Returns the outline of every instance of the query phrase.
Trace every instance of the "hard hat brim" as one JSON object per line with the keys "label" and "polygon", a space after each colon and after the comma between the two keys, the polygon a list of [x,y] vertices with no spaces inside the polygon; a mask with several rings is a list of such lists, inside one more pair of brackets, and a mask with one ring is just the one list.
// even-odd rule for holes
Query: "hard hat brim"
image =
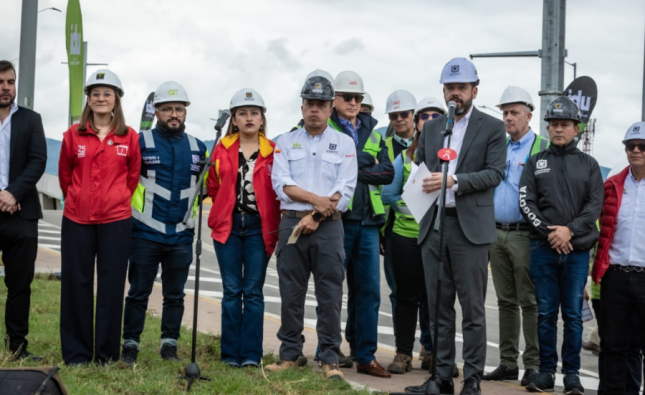
{"label": "hard hat brim", "polygon": [[99,84],[94,84],[86,86],[85,85],[84,92],[86,96],[88,96],[93,88],[102,86],[111,88],[115,90],[115,92],[120,96],[118,97],[123,97],[124,95],[124,91],[120,88],[114,85],[110,84],[101,83]]}
{"label": "hard hat brim", "polygon": [[535,111],[535,108],[533,104],[531,103],[520,101],[512,101],[514,102],[501,103],[495,106],[499,109],[503,111],[503,107],[507,105],[514,104],[523,104],[530,108],[531,112]]}

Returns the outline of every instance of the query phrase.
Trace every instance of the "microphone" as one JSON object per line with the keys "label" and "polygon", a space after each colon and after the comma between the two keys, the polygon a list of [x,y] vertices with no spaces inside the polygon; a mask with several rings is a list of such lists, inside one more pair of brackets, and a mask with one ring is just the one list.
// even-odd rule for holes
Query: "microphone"
{"label": "microphone", "polygon": [[446,124],[446,134],[448,134],[452,133],[453,127],[454,125],[455,113],[457,105],[455,101],[449,101],[448,104],[448,108]]}
{"label": "microphone", "polygon": [[[216,131],[221,132],[223,127],[226,123],[226,122],[231,115],[230,110],[226,109],[221,112],[221,114],[216,123],[215,127],[214,127]],[[454,115],[454,110],[453,112],[453,117]]]}

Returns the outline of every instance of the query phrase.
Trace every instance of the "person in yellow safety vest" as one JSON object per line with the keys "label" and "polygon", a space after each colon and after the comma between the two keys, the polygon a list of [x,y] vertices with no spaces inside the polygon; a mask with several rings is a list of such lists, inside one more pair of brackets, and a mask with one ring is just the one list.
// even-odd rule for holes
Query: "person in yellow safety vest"
{"label": "person in yellow safety vest", "polygon": [[366,92],[365,91],[363,100],[361,103],[361,107],[360,112],[365,113],[371,116],[374,110],[374,107],[372,99],[370,95]]}
{"label": "person in yellow safety vest", "polygon": [[[388,377],[392,376],[374,359],[378,341],[378,322],[380,299],[379,229],[385,222],[385,211],[381,199],[379,186],[389,184],[395,175],[387,152],[387,148],[380,134],[374,131],[377,121],[369,115],[360,112],[360,105],[365,93],[362,79],[356,72],[344,71],[339,74],[334,81],[336,96],[334,103],[335,108],[328,122],[331,127],[351,137],[356,145],[358,168],[358,181],[354,195],[347,211],[343,215],[348,291],[348,315],[345,336],[356,359],[358,372],[379,377]],[[351,366],[351,360],[343,359],[341,354],[340,366]],[[329,151],[333,152],[338,148],[330,144]]]}

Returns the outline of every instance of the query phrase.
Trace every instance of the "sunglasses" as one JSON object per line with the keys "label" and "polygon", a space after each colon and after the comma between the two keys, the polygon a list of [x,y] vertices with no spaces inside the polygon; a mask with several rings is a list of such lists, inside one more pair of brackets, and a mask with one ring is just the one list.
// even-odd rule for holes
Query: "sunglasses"
{"label": "sunglasses", "polygon": [[350,102],[354,99],[358,105],[359,104],[363,101],[363,96],[354,94],[342,93],[344,94],[340,94],[344,101],[349,103]]}
{"label": "sunglasses", "polygon": [[635,148],[638,147],[639,151],[645,153],[645,143],[625,143],[625,146],[628,151],[634,151]]}
{"label": "sunglasses", "polygon": [[441,116],[441,114],[437,113],[430,114],[424,113],[426,114],[421,114],[420,117],[421,120],[426,120],[431,119],[429,118],[435,119]]}
{"label": "sunglasses", "polygon": [[390,120],[393,121],[397,120],[399,117],[399,115],[401,119],[407,119],[410,115],[410,111],[405,111],[407,112],[403,112],[391,113],[388,115]]}

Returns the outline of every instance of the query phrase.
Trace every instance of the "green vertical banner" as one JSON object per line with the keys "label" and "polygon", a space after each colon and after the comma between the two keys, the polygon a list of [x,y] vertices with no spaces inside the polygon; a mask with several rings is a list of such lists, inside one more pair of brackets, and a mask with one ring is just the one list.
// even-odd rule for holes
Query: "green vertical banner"
{"label": "green vertical banner", "polygon": [[151,92],[147,98],[143,108],[141,121],[140,128],[140,132],[152,129],[152,125],[155,118],[155,109],[153,104],[155,92]]}
{"label": "green vertical banner", "polygon": [[69,112],[71,118],[70,125],[79,122],[82,111],[84,96],[84,83],[83,79],[84,75],[83,36],[82,14],[81,11],[80,0],[68,0],[66,16],[66,46],[68,58],[69,80],[70,93]]}

